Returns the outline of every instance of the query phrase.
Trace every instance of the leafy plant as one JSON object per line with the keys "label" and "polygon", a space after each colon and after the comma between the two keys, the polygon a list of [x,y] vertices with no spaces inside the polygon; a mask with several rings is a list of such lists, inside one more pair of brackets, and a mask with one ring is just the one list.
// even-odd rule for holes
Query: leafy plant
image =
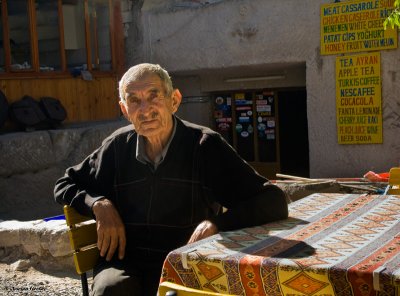
{"label": "leafy plant", "polygon": [[393,30],[395,27],[396,26],[400,28],[400,0],[395,0],[394,3],[394,9],[384,22],[383,24],[385,31],[387,27],[389,24]]}

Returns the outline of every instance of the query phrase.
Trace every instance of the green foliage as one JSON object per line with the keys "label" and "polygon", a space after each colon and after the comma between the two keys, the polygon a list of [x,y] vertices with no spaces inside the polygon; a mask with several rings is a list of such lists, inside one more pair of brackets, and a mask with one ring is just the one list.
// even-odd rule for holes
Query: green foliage
{"label": "green foliage", "polygon": [[383,24],[385,31],[387,27],[389,24],[393,30],[395,27],[396,26],[400,28],[400,0],[395,0],[394,4],[394,8],[390,15],[388,17],[384,22]]}

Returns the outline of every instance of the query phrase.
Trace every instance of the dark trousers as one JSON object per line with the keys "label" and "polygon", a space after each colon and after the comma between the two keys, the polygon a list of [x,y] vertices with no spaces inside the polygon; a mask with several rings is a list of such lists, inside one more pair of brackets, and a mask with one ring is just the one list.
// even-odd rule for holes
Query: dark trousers
{"label": "dark trousers", "polygon": [[100,257],[99,261],[95,267],[93,273],[94,276],[91,295],[96,296],[126,295],[133,296],[156,296],[159,284],[161,274],[162,262],[151,260],[131,260],[125,260],[114,259],[109,262]]}

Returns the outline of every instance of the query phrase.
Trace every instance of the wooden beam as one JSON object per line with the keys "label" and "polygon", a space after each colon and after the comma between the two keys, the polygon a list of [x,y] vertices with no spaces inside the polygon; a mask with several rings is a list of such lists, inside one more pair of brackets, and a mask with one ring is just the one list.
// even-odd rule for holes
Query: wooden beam
{"label": "wooden beam", "polygon": [[112,56],[113,69],[116,71],[118,79],[120,79],[124,73],[126,69],[125,68],[125,54],[124,37],[123,22],[122,17],[120,0],[113,0],[115,1],[108,0],[113,4],[112,9],[112,13],[110,16],[110,36]]}
{"label": "wooden beam", "polygon": [[5,59],[5,72],[10,72],[11,68],[11,54],[10,41],[9,30],[8,13],[7,0],[1,2],[2,7],[2,17],[3,25],[2,23],[3,29],[3,44]]}
{"label": "wooden beam", "polygon": [[60,40],[59,41],[60,51],[61,67],[61,71],[65,72],[66,71],[67,71],[66,57],[65,50],[64,28],[63,10],[62,5],[62,0],[58,0],[58,7],[59,27],[59,36]]}

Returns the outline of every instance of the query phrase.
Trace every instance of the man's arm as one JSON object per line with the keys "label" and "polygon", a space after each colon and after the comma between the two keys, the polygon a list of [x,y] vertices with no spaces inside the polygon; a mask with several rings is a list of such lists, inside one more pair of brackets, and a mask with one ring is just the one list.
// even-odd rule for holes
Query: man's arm
{"label": "man's arm", "polygon": [[79,164],[67,169],[65,175],[56,182],[54,190],[54,198],[58,203],[70,205],[80,213],[87,216],[92,216],[92,205],[98,200],[106,197],[113,201],[113,185],[115,166],[113,151],[111,145],[108,141],[95,151]]}
{"label": "man's arm", "polygon": [[72,176],[75,172],[72,172],[73,168],[69,168],[66,173],[65,176],[57,180],[54,190],[54,197],[57,202],[63,205],[68,205],[72,207],[77,210],[81,214],[87,216],[93,216],[92,207],[94,203],[98,200],[105,198],[104,194],[96,194],[86,189],[84,189],[77,185],[76,182]]}
{"label": "man's arm", "polygon": [[288,216],[288,206],[285,193],[278,187],[268,183],[259,194],[239,202],[221,215],[214,217],[211,221],[222,231],[227,231],[245,227],[250,227],[265,224],[273,221],[286,219]]}
{"label": "man's arm", "polygon": [[268,183],[267,179],[259,174],[243,159],[236,152],[219,134],[210,134],[202,137],[201,146],[201,150],[200,163],[203,189],[206,196],[211,202],[215,201],[227,209],[222,215],[208,219],[221,231],[224,231],[264,224],[272,221],[284,219],[288,217],[288,207],[285,193],[278,187]]}
{"label": "man's arm", "polygon": [[104,145],[94,152],[78,165],[67,169],[65,176],[59,179],[56,183],[54,191],[54,195],[57,202],[70,205],[83,215],[92,216],[96,219],[98,239],[97,245],[100,251],[100,256],[106,256],[106,260],[110,260],[118,248],[118,256],[121,260],[124,256],[126,243],[125,228],[118,212],[113,203],[113,189],[114,171],[115,165],[113,153],[114,149],[109,149],[109,143],[105,143]]}
{"label": "man's arm", "polygon": [[192,243],[218,233],[220,231],[227,231],[264,224],[272,221],[286,219],[288,216],[288,210],[285,193],[279,188],[273,185],[266,185],[265,191],[243,202],[241,202],[235,207],[229,209],[221,215],[202,222],[197,226],[188,242],[188,243]]}

